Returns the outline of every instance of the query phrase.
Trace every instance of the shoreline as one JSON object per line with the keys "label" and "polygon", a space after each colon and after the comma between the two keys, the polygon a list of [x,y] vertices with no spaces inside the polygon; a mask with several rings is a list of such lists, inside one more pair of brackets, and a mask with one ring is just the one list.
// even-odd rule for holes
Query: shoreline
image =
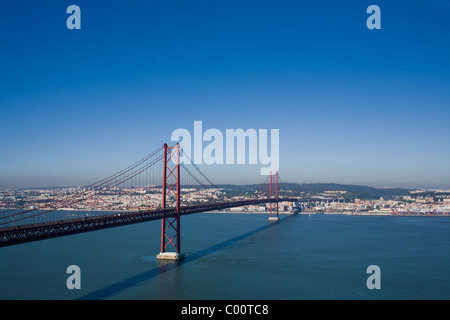
{"label": "shoreline", "polygon": [[[394,214],[386,212],[382,212],[378,213],[374,212],[369,212],[361,211],[357,212],[323,211],[312,211],[292,212],[288,212],[284,211],[277,214],[282,215],[314,215],[318,214],[331,215],[337,215],[360,216],[404,216],[411,217],[415,216],[420,217],[450,217],[450,214],[434,214],[406,213]],[[67,208],[62,208],[54,211],[63,211],[68,213],[73,212],[83,212],[87,214],[92,213],[109,213],[113,214],[127,212],[138,212],[141,210],[99,210],[101,209],[93,210],[82,210]],[[215,210],[202,212],[205,213],[234,214],[255,214],[266,215],[270,213],[267,211],[263,212],[259,211],[235,211]],[[0,210],[0,214],[2,210],[11,211],[19,211],[22,209],[14,209],[2,208]]]}

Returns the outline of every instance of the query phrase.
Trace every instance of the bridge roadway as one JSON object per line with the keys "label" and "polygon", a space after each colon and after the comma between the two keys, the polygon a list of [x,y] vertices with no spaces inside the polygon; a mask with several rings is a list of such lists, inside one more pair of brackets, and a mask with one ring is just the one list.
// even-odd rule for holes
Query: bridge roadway
{"label": "bridge roadway", "polygon": [[[151,221],[176,216],[176,208],[163,210],[159,209],[146,211],[132,212],[126,212],[82,218],[32,224],[0,228],[0,247],[4,247],[24,243],[93,231],[110,228]],[[275,203],[276,199],[253,199],[247,200],[220,202],[191,206],[182,206],[180,215],[186,215],[215,210],[219,210],[228,208],[267,203]],[[277,202],[288,201],[298,201],[294,198],[279,198]]]}

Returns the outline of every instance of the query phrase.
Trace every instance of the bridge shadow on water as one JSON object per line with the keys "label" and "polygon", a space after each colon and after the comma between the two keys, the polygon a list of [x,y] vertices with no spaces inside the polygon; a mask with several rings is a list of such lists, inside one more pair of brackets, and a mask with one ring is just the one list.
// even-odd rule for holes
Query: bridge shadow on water
{"label": "bridge shadow on water", "polygon": [[277,222],[268,222],[267,224],[243,234],[204,249],[185,255],[185,259],[178,262],[158,262],[158,267],[134,276],[111,285],[88,294],[78,298],[77,300],[97,300],[106,299],[118,293],[170,271],[183,266],[184,265],[197,260],[208,255],[219,251],[225,249],[233,244],[258,233],[287,220],[296,215],[290,215],[281,219]]}

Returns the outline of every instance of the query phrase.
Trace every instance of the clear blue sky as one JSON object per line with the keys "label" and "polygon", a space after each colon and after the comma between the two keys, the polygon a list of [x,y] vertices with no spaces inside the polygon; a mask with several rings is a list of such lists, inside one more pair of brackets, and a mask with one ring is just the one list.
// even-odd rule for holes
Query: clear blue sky
{"label": "clear blue sky", "polygon": [[[193,120],[202,120],[205,128],[280,129],[280,174],[284,182],[329,182],[368,185],[382,187],[450,187],[450,3],[444,0],[420,1],[348,1],[225,0],[191,1],[146,0],[142,1],[49,1],[0,0],[0,187],[70,185],[87,185],[125,167],[170,139],[172,131],[178,128],[193,130]],[[206,170],[215,183],[262,183],[258,165],[243,172],[242,168],[220,166]],[[374,3],[381,8],[381,30],[368,30],[366,8]],[[67,30],[67,6],[75,4],[81,8],[81,30]]]}

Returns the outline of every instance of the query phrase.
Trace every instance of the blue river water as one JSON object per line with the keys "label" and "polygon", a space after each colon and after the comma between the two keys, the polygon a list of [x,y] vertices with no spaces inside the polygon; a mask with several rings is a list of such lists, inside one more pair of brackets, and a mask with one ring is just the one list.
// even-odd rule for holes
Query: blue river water
{"label": "blue river water", "polygon": [[[182,250],[186,257],[182,263],[162,263],[155,260],[160,248],[160,223],[156,221],[8,247],[0,248],[0,299],[81,299],[224,300],[381,299],[450,299],[450,217],[397,217],[383,216],[309,215],[281,216],[280,222],[269,222],[266,214],[226,214],[202,213],[181,218]],[[66,268],[72,264],[80,267],[81,290],[68,290]],[[366,283],[368,277],[367,268],[372,265],[380,266],[381,290],[368,290]]]}

